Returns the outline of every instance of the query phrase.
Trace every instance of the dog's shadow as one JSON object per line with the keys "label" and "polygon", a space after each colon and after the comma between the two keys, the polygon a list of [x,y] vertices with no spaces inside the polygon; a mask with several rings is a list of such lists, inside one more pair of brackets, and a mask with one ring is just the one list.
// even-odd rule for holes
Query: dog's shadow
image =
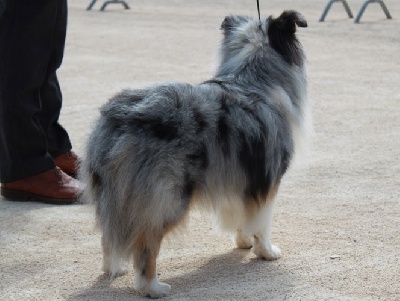
{"label": "dog's shadow", "polygon": [[[169,277],[165,274],[169,272],[167,270],[159,276],[160,281],[168,283],[172,285],[171,294],[163,299],[168,300],[180,300],[195,299],[200,296],[204,297],[208,296],[212,299],[229,295],[233,296],[237,299],[246,298],[253,300],[264,300],[267,298],[281,297],[286,295],[290,295],[295,276],[291,273],[278,261],[270,262],[252,257],[249,260],[247,250],[235,249],[228,253],[215,256],[196,269],[181,273],[177,276]],[[69,300],[146,300],[146,298],[138,294],[132,287],[132,277],[129,277],[130,285],[124,288],[112,286],[113,280],[104,275],[100,275],[93,286],[71,296]]]}
{"label": "dog's shadow", "polygon": [[112,279],[107,274],[103,274],[98,276],[95,282],[92,286],[87,288],[82,291],[76,293],[69,296],[67,300],[94,300],[98,301],[119,300],[144,300],[146,299],[133,289],[132,285],[127,286],[123,288],[113,287],[112,284],[117,278]]}
{"label": "dog's shadow", "polygon": [[[225,298],[229,296],[236,299],[244,299],[259,300],[271,299],[272,295],[281,296],[290,294],[291,289],[295,276],[287,270],[285,266],[280,263],[282,261],[265,261],[252,256],[250,250],[234,249],[231,252],[213,257],[202,266],[192,271],[187,272],[175,277],[165,278],[161,275],[160,280],[168,283],[172,285],[173,289],[169,298],[172,300],[179,299],[183,299],[201,296],[218,299],[218,296]],[[257,292],[262,292],[263,296],[256,297]]]}

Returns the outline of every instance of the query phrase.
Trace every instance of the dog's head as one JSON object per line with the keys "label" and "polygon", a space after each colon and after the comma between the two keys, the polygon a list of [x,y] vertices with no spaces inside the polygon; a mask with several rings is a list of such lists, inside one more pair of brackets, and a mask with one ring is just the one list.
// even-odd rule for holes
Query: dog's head
{"label": "dog's head", "polygon": [[223,60],[237,56],[241,57],[245,59],[261,49],[265,52],[270,51],[274,51],[281,56],[287,64],[301,66],[304,62],[304,55],[300,44],[296,36],[296,31],[297,27],[307,27],[307,22],[301,14],[295,11],[284,11],[277,19],[271,16],[266,19],[261,21],[247,17],[239,16],[227,16],[222,23],[221,28],[224,33],[224,37],[222,51]]}

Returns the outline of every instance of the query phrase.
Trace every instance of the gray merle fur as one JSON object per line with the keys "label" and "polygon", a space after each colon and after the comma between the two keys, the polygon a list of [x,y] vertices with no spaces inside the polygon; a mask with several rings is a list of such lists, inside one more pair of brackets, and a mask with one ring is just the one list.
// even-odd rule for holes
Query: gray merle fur
{"label": "gray merle fur", "polygon": [[307,101],[305,66],[305,56],[301,46],[295,35],[296,27],[307,27],[305,19],[296,11],[286,11],[278,18],[270,17],[262,21],[261,26],[258,20],[241,16],[227,16],[221,26],[224,36],[221,48],[221,61],[214,78],[197,85],[182,83],[161,84],[143,89],[125,90],[115,96],[101,108],[101,114],[87,143],[86,158],[81,171],[82,177],[87,184],[86,197],[96,205],[97,219],[103,234],[104,270],[111,274],[119,273],[119,260],[125,260],[133,254],[138,278],[137,289],[153,297],[165,295],[169,290],[168,285],[158,283],[155,271],[155,262],[163,236],[183,221],[191,205],[199,205],[215,212],[222,227],[238,233],[237,242],[239,246],[253,245],[254,252],[261,257],[271,260],[279,257],[279,249],[269,243],[270,208],[282,177],[289,166],[294,153],[296,133],[302,127]]}

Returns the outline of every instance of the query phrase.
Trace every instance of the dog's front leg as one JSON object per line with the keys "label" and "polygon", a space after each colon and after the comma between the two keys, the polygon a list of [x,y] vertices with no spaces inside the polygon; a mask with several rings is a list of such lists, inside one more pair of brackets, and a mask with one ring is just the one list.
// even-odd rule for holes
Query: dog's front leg
{"label": "dog's front leg", "polygon": [[271,244],[269,237],[264,234],[258,234],[254,235],[254,244],[253,251],[255,255],[266,260],[275,260],[281,257],[281,252],[280,248],[276,246]]}
{"label": "dog's front leg", "polygon": [[238,229],[235,235],[234,239],[236,244],[238,248],[243,249],[249,249],[253,247],[252,237],[246,233],[244,233],[242,229]]}
{"label": "dog's front leg", "polygon": [[274,198],[270,198],[272,199],[268,199],[263,208],[259,211],[259,215],[256,219],[258,222],[258,231],[254,231],[254,241],[253,250],[254,254],[261,258],[268,260],[275,260],[281,257],[281,250],[276,246],[271,244],[271,229],[273,216]]}
{"label": "dog's front leg", "polygon": [[278,190],[279,184],[275,184],[269,192],[265,201],[261,208],[254,215],[248,222],[245,228],[247,233],[253,233],[254,239],[253,245],[253,249],[254,254],[261,258],[268,260],[275,260],[281,257],[281,250],[276,246],[271,244],[271,229],[273,217],[273,211],[275,200],[276,195]]}

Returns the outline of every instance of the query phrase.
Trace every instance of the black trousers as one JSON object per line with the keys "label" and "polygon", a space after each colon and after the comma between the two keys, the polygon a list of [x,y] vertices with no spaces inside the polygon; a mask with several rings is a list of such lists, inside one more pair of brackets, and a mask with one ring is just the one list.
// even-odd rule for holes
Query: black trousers
{"label": "black trousers", "polygon": [[56,73],[62,62],[64,50],[67,22],[67,0],[6,0],[5,10],[0,17],[0,182],[4,183],[40,173],[54,167],[52,157],[67,152],[72,147],[67,133],[58,121],[62,103],[62,95]]}

